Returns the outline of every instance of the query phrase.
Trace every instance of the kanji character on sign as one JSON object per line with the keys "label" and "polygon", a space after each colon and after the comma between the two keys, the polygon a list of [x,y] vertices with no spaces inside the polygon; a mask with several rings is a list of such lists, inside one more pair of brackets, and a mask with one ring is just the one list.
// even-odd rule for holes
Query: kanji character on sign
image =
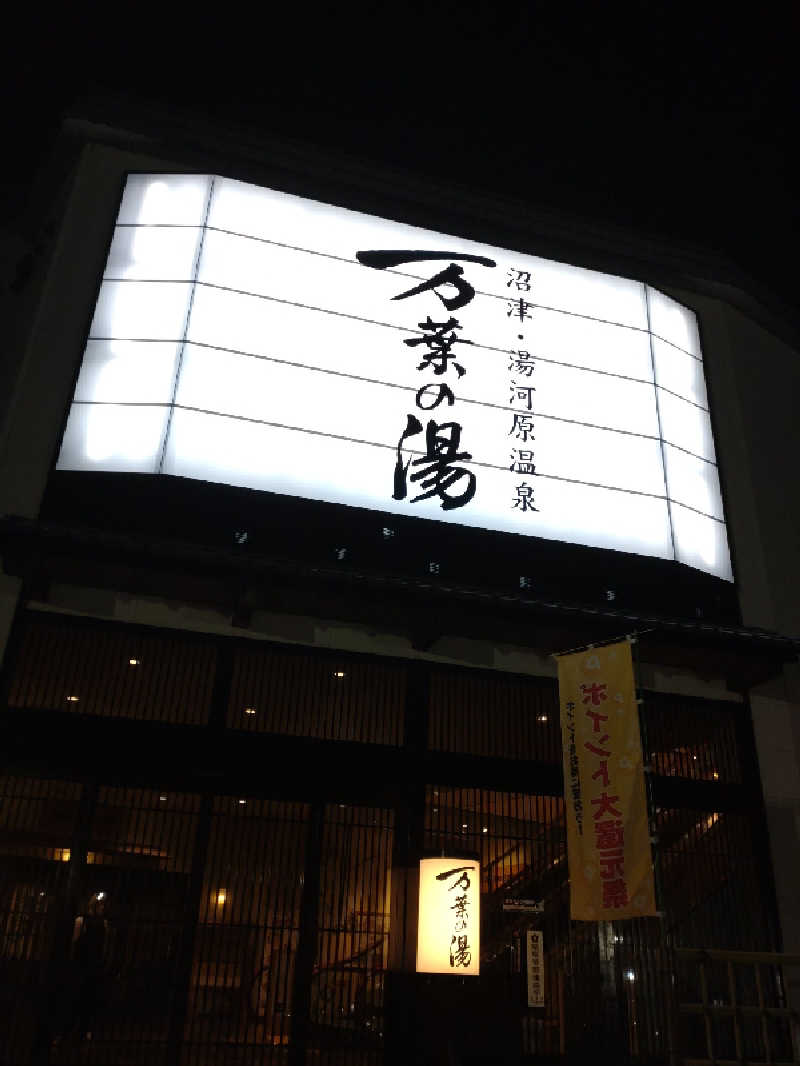
{"label": "kanji character on sign", "polygon": [[624,856],[621,849],[615,852],[601,854],[599,858],[601,878],[610,880],[619,877],[623,877],[624,871]]}
{"label": "kanji character on sign", "polygon": [[530,378],[535,368],[535,360],[528,351],[521,350],[517,350],[512,353],[512,358],[509,363],[508,370],[513,371]]}
{"label": "kanji character on sign", "polygon": [[[454,422],[444,423],[428,422],[425,435],[426,451],[423,456],[403,462],[402,448],[406,438],[422,433],[422,425],[414,415],[407,415],[407,426],[398,443],[395,469],[393,498],[400,501],[406,498],[409,466],[422,467],[410,475],[411,482],[419,482],[423,492],[412,498],[411,503],[439,496],[443,511],[463,506],[471,500],[476,490],[476,477],[470,470],[455,463],[472,460],[471,453],[459,450],[462,427]],[[449,492],[453,486],[466,478],[466,484],[461,492]]]}
{"label": "kanji character on sign", "polygon": [[530,413],[514,413],[512,427],[508,435],[515,434],[516,438],[526,443],[529,439],[534,439],[534,430],[533,417]]}
{"label": "kanji character on sign", "polygon": [[537,390],[532,386],[519,386],[516,382],[512,381],[510,385],[510,404],[514,404],[518,402],[522,402],[528,411],[532,410],[532,392]]}
{"label": "kanji character on sign", "polygon": [[628,905],[629,901],[626,882],[620,878],[610,880],[602,881],[603,907],[609,909],[618,909]]}
{"label": "kanji character on sign", "polygon": [[518,291],[530,291],[531,287],[531,272],[512,268],[507,272],[510,279],[507,283],[507,287],[515,286]]}
{"label": "kanji character on sign", "polygon": [[608,699],[607,691],[607,683],[600,683],[594,682],[590,685],[580,684],[582,695],[582,701],[585,705],[590,703],[594,706],[598,706],[603,702]]}
{"label": "kanji character on sign", "polygon": [[[611,754],[610,752],[606,752],[602,747],[596,747],[589,741],[582,745],[593,755],[598,755],[607,760]],[[597,743],[605,744],[608,739],[608,733],[604,733]]]}
{"label": "kanji character on sign", "polygon": [[458,873],[462,875],[451,885],[447,887],[449,891],[460,888],[469,889],[471,882],[468,874],[472,871],[472,867],[466,866],[454,868],[436,875],[436,881],[444,881]]}
{"label": "kanji character on sign", "polygon": [[598,733],[601,731],[600,722],[604,722],[607,721],[609,716],[605,716],[596,711],[586,710],[585,715],[593,720],[593,732]]}
{"label": "kanji character on sign", "polygon": [[451,939],[450,954],[450,965],[454,968],[458,966],[467,967],[471,964],[471,952],[469,948],[467,935],[459,936],[454,935]]}
{"label": "kanji character on sign", "polygon": [[468,898],[466,893],[454,896],[454,903],[450,909],[455,911],[455,929],[458,931],[467,928],[467,914]]}
{"label": "kanji character on sign", "polygon": [[524,474],[535,475],[536,471],[534,459],[534,451],[529,449],[512,449],[511,452],[512,463],[509,468],[513,472]]}
{"label": "kanji character on sign", "polygon": [[[463,277],[463,268],[452,261],[449,266],[430,279],[392,298],[394,300],[401,300],[423,292],[432,290],[448,310],[456,310],[470,302],[475,294],[475,290]],[[482,256],[445,252],[402,250],[372,250],[356,252],[356,257],[363,265],[382,270],[406,263],[434,260],[453,259],[472,262],[489,267],[497,266],[495,261]],[[456,291],[456,295],[447,297],[437,291],[437,287],[451,285]]]}
{"label": "kanji character on sign", "polygon": [[[432,290],[448,310],[456,310],[468,304],[475,297],[475,290],[463,277],[463,268],[452,262],[446,269],[441,271],[431,278],[392,298],[394,300],[401,300],[427,291]],[[457,294],[451,297],[443,296],[436,287],[449,285],[457,289]]]}
{"label": "kanji character on sign", "polygon": [[451,349],[455,343],[472,343],[457,336],[454,330],[462,328],[459,322],[451,317],[445,322],[434,322],[429,315],[425,322],[419,322],[419,327],[423,332],[422,336],[403,340],[407,346],[416,346],[424,343],[428,348],[428,352],[416,369],[422,370],[432,367],[435,375],[443,375],[447,370],[451,359],[460,379],[466,372],[464,366],[456,361]]}
{"label": "kanji character on sign", "polygon": [[508,306],[507,317],[514,315],[518,317],[521,322],[532,317],[530,313],[530,309],[534,305],[520,297],[519,299],[507,302]]}
{"label": "kanji character on sign", "polygon": [[594,813],[595,821],[608,813],[618,818],[621,817],[622,812],[614,808],[613,804],[619,801],[619,796],[616,795],[608,796],[604,790],[600,797],[591,800],[592,805],[598,808]]}
{"label": "kanji character on sign", "polygon": [[516,497],[513,502],[512,506],[519,509],[524,513],[527,511],[539,511],[534,505],[534,489],[523,481],[520,485],[516,486]]}
{"label": "kanji character on sign", "polygon": [[609,779],[608,764],[606,759],[602,759],[597,770],[592,775],[592,780],[601,779],[603,787],[607,788],[609,784]]}
{"label": "kanji character on sign", "polygon": [[419,389],[416,395],[416,404],[419,409],[428,411],[437,408],[442,402],[446,401],[448,406],[453,406],[455,401],[455,397],[451,389],[444,383],[431,383]]}
{"label": "kanji character on sign", "polygon": [[623,847],[624,843],[624,834],[623,823],[620,821],[609,820],[604,822],[597,822],[595,825],[596,843],[598,850],[604,850]]}

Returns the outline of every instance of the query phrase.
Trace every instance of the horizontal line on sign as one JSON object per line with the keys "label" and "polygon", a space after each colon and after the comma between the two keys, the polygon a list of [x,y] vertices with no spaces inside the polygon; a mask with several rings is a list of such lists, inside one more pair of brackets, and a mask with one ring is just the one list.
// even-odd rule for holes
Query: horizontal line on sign
{"label": "horizontal line on sign", "polygon": [[[415,333],[412,329],[383,321],[370,319],[326,308],[295,302],[272,296],[250,293],[243,290],[230,289],[207,282],[197,282],[205,287],[299,308],[321,314],[327,314],[405,333]],[[645,379],[564,361],[533,353],[531,358],[553,365],[560,366],[653,387],[654,383],[652,379]],[[174,339],[154,338],[116,337],[92,335],[89,340],[109,340],[148,343],[172,343]],[[474,349],[500,354],[506,357],[516,354],[518,349],[507,349],[480,343],[468,339],[463,342]],[[136,283],[151,284],[193,284],[190,282],[178,282],[152,279],[146,282],[136,279]],[[211,345],[206,346],[255,357],[276,358],[267,356],[258,356],[254,353]],[[107,281],[113,281],[117,283],[134,282],[134,279],[120,279],[108,278]],[[200,345],[205,342],[191,340],[187,342]],[[173,343],[180,343],[179,339]]]}
{"label": "horizontal line on sign", "polygon": [[[375,268],[365,266],[353,257],[342,256],[332,253],[291,244],[216,226],[183,226],[178,228],[206,229],[222,234],[279,248],[328,259],[364,270],[371,270]],[[646,326],[638,326],[537,303],[522,295],[532,308],[539,308],[618,327],[645,333],[649,332]],[[395,268],[384,268],[378,272],[387,275],[392,275],[420,282],[427,280],[425,275],[420,275]],[[506,302],[517,300],[510,293],[506,294],[486,291],[473,286],[477,295]],[[120,223],[118,228],[170,228],[164,225]],[[484,246],[490,252],[508,255],[524,255],[527,253],[516,253],[510,250]],[[445,241],[451,235],[441,234]],[[454,236],[453,240],[462,240]]]}
{"label": "horizontal line on sign", "polygon": [[[342,371],[281,359],[275,356],[263,355],[242,350],[233,349],[198,341],[186,341],[196,347],[297,368],[376,385],[380,387],[394,388],[415,394],[419,390],[412,386],[347,373]],[[632,437],[639,439],[658,441],[662,439],[656,435],[645,434],[626,429],[587,422],[534,410],[529,412],[508,406],[457,395],[456,401],[494,410],[501,410],[513,414],[528,414],[535,417]],[[711,465],[717,466],[713,461],[663,438],[665,442],[683,452]],[[76,401],[90,403],[117,403],[126,406],[126,401]],[[109,340],[124,341],[124,338],[91,337],[90,340]],[[141,343],[160,343],[162,342],[142,340]],[[583,368],[577,368],[589,373],[596,372]],[[557,365],[565,365],[554,361],[544,360]],[[160,406],[156,403],[145,405]]]}
{"label": "horizontal line on sign", "polygon": [[676,450],[680,451],[685,454],[716,468],[717,466],[716,462],[675,443],[667,438],[662,438],[663,442]]}
{"label": "horizontal line on sign", "polygon": [[[327,258],[364,269],[375,269],[370,267],[365,267],[355,259],[269,239],[213,226],[207,228],[217,232],[243,239],[250,240],[306,254]],[[554,307],[530,300],[522,293],[522,297],[533,308],[539,308],[618,327],[645,333],[649,332],[646,326],[638,326]],[[475,287],[475,294],[505,302],[514,302],[520,297],[514,297],[509,289],[509,294],[491,292]],[[419,281],[427,280],[426,276],[392,268],[385,268],[379,272]],[[512,250],[480,245],[483,250],[495,254],[501,253],[506,256],[527,255]],[[447,240],[452,235],[442,234],[443,239]],[[463,238],[453,237],[455,241]],[[532,276],[536,272],[531,270]]]}
{"label": "horizontal line on sign", "polygon": [[[195,285],[256,299],[317,312],[390,329],[409,334],[414,333],[413,329],[378,320],[294,301],[265,294],[255,293],[204,281],[169,279],[140,279],[107,277],[103,279],[103,284],[110,281],[126,284],[166,284]],[[485,347],[467,339],[459,342],[474,347]],[[488,350],[507,351],[504,349],[490,349]]]}
{"label": "horizontal line on sign", "polygon": [[150,401],[111,401],[89,400],[74,400],[71,406],[95,406],[100,407],[104,406],[115,407],[132,407],[155,408],[169,408],[175,406],[171,401],[162,402]]}
{"label": "horizontal line on sign", "polygon": [[[220,351],[307,370],[364,382],[384,387],[395,388],[415,394],[419,391],[417,387],[351,374],[341,371],[281,359],[277,357],[262,355],[230,349],[195,341],[189,341],[186,343],[211,350]],[[491,409],[505,411],[511,414],[529,414],[533,417],[542,418],[629,436],[658,441],[660,437],[619,428],[590,423],[533,410],[528,412],[506,405],[498,404],[459,395],[455,401]]]}
{"label": "horizontal line on sign", "polygon": [[[363,269],[374,269],[369,267],[364,267],[355,259],[277,241],[266,238],[213,226],[171,226],[167,224],[147,224],[119,223],[117,228],[180,228],[205,229],[243,239],[333,260]],[[637,326],[549,305],[528,301],[531,307],[536,308],[634,331],[652,335],[666,344],[702,363],[702,358],[643,326]],[[425,276],[389,267],[380,272],[418,281],[426,280]],[[476,294],[502,301],[514,299],[508,295],[489,292],[475,288]],[[512,250],[497,248],[490,246],[480,246],[492,252],[513,255],[517,254],[525,256],[530,253],[516,253]],[[108,278],[108,280],[133,280]],[[625,281],[636,281],[625,277]],[[592,271],[601,275],[605,272]],[[547,260],[551,262],[562,262],[557,260]],[[462,239],[454,236],[455,241]],[[450,235],[443,234],[444,239]],[[620,275],[603,275],[618,277]]]}
{"label": "horizontal line on sign", "polygon": [[718,518],[686,503],[681,500],[671,496],[667,496],[668,501],[676,506],[692,512],[700,516],[716,522],[725,527],[725,522],[724,518]]}
{"label": "horizontal line on sign", "polygon": [[[145,284],[195,284],[207,288],[255,299],[262,300],[333,316],[406,333],[413,334],[417,332],[409,327],[399,326],[385,321],[372,319],[331,309],[289,300],[266,294],[261,294],[219,285],[215,283],[199,281],[180,281],[173,279],[137,279],[108,277],[103,280],[118,283]],[[640,378],[565,362],[533,354],[532,359],[539,359],[550,364],[569,367],[587,372],[653,386],[653,380]],[[506,356],[515,354],[519,349],[497,347],[480,343],[467,338],[459,342],[480,350],[500,353]],[[143,341],[147,338],[119,338],[90,337],[89,339],[139,340]],[[663,390],[689,403],[694,402],[667,389]]]}
{"label": "horizontal line on sign", "polygon": [[685,349],[659,334],[651,331],[652,336],[672,348],[688,356],[702,365],[703,363],[703,358]]}
{"label": "horizontal line on sign", "polygon": [[[204,342],[188,341],[187,343],[197,347],[226,353],[296,368],[367,383],[382,387],[391,388],[415,394],[419,390],[413,386],[366,377],[326,368],[280,359],[276,357],[256,354],[208,344]],[[661,440],[658,436],[641,433],[621,428],[611,427],[555,415],[536,410],[524,411],[520,409],[463,396],[456,396],[457,402],[470,404],[487,409],[504,411],[510,414],[528,414],[532,417],[546,419],[617,434],[655,441]],[[125,401],[80,401],[84,402],[120,402],[124,405]]]}
{"label": "horizontal line on sign", "polygon": [[694,402],[686,397],[669,389],[662,385],[655,386],[662,391],[696,408],[697,409],[706,413],[710,413],[708,407]]}
{"label": "horizontal line on sign", "polygon": [[[72,406],[84,406],[155,407],[167,408],[237,421],[337,440],[383,449],[395,453],[396,445],[372,441],[318,430],[314,430],[247,416],[233,415],[219,411],[179,404],[132,402],[119,403],[104,401],[75,401]],[[537,472],[535,475],[523,475],[597,488],[660,500],[670,500],[700,515],[721,523],[723,520],[659,493],[653,493],[556,475]],[[508,467],[472,459],[466,465],[512,473]],[[405,451],[416,456],[421,456],[425,453],[409,446]]]}

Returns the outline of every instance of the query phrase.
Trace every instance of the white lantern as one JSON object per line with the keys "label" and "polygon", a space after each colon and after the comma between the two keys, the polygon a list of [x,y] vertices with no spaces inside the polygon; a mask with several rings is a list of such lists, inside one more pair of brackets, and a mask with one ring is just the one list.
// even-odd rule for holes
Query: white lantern
{"label": "white lantern", "polygon": [[480,862],[472,859],[436,857],[420,860],[418,937],[416,971],[422,973],[435,973],[462,976],[479,975],[480,945]]}

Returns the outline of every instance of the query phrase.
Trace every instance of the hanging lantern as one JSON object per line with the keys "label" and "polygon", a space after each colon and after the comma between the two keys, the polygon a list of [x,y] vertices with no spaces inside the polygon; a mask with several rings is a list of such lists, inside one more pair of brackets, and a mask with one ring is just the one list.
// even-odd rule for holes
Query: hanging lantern
{"label": "hanging lantern", "polygon": [[450,974],[459,976],[478,975],[480,954],[480,862],[474,859],[436,857],[420,860],[418,937],[416,971],[422,973]]}

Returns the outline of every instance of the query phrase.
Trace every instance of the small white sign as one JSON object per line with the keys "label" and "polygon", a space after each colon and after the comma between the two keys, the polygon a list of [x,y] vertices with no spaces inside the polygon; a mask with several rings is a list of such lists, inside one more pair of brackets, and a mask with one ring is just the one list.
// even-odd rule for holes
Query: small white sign
{"label": "small white sign", "polygon": [[543,944],[543,932],[536,930],[527,930],[527,995],[529,1008],[545,1006],[544,993],[544,967]]}
{"label": "small white sign", "polygon": [[503,903],[503,912],[510,912],[544,913],[544,905],[543,901],[529,898],[506,898]]}

